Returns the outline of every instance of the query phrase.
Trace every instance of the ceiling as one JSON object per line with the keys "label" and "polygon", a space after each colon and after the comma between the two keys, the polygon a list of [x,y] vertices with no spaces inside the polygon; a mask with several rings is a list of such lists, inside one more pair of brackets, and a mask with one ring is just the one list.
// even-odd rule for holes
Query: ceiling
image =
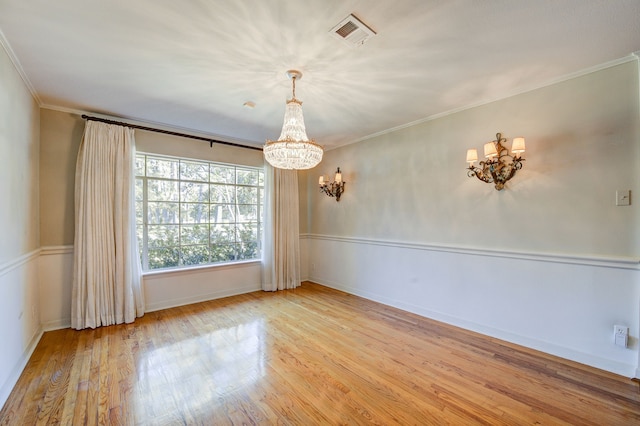
{"label": "ceiling", "polygon": [[[109,115],[259,146],[280,134],[286,99],[291,96],[291,84],[284,72],[298,68],[304,76],[296,85],[296,97],[302,101],[308,135],[328,149],[436,115],[526,91],[588,69],[627,57],[640,50],[640,0],[483,0],[188,0],[0,0],[0,39],[42,107]],[[352,12],[378,33],[361,47],[352,47],[332,36],[330,30]],[[242,106],[247,100],[255,103],[254,109]]]}

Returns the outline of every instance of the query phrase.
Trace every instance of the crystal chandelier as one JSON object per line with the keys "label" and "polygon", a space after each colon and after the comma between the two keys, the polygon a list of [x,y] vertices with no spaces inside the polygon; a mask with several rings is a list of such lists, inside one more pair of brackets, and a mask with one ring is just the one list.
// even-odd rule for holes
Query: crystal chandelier
{"label": "crystal chandelier", "polygon": [[323,152],[323,148],[307,137],[302,110],[302,102],[295,98],[295,85],[296,79],[301,79],[302,73],[296,70],[289,70],[286,74],[292,81],[292,99],[287,101],[286,106],[283,125],[280,137],[277,141],[267,140],[263,150],[265,159],[275,168],[301,170],[313,168],[322,160]]}

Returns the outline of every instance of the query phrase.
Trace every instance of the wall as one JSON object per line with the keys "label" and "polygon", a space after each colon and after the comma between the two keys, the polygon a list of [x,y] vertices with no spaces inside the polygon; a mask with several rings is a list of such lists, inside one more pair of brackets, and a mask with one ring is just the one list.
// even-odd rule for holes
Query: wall
{"label": "wall", "polygon": [[[77,114],[47,109],[41,109],[42,166],[40,170],[42,187],[41,206],[41,221],[42,247],[40,261],[40,273],[48,279],[42,283],[40,290],[41,300],[46,300],[41,309],[41,320],[45,329],[68,327],[70,323],[70,306],[72,279],[74,224],[74,207],[75,163],[84,128],[84,120]],[[231,265],[206,267],[194,270],[146,274],[144,278],[145,302],[147,311],[226,296],[260,289],[260,262],[247,262]],[[254,166],[263,166],[262,152],[216,144],[212,148],[205,142],[152,132],[136,130],[136,143],[138,151]]]}
{"label": "wall", "polygon": [[[307,237],[310,280],[430,317],[628,376],[637,375],[640,291],[637,266],[640,255],[640,200],[634,198],[631,206],[615,207],[615,190],[624,189],[638,195],[640,122],[637,60],[632,60],[509,98],[420,123],[327,152],[317,174],[328,173],[340,165],[348,187],[340,202],[315,193],[317,178],[312,172],[308,176],[310,225]],[[501,193],[489,185],[466,176],[464,161],[467,147],[482,150],[482,144],[494,138],[497,131],[509,139],[525,135],[527,144],[524,167]],[[629,325],[632,343],[627,350],[613,345],[613,324]]]}
{"label": "wall", "polygon": [[0,334],[0,406],[3,405],[41,335],[38,314],[38,258],[39,250],[38,215],[39,110],[36,103],[4,49],[0,48],[0,133],[0,229],[0,322],[2,326]]}

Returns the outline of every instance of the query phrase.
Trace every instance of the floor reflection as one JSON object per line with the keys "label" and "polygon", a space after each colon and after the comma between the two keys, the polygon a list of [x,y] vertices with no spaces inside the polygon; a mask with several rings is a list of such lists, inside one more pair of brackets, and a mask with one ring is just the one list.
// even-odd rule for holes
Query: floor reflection
{"label": "floor reflection", "polygon": [[219,405],[223,405],[230,396],[264,377],[266,352],[264,325],[264,319],[256,319],[251,322],[219,329],[188,339],[142,351],[137,363],[137,381],[135,385],[136,415],[137,422],[158,424],[185,423],[208,417]]}

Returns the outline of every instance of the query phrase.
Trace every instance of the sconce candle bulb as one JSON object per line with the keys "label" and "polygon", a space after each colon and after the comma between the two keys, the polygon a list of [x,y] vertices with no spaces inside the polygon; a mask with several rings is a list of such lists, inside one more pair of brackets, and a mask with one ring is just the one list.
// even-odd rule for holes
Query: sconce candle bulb
{"label": "sconce candle bulb", "polygon": [[342,179],[342,173],[338,166],[333,182],[325,182],[324,176],[319,176],[319,183],[320,191],[331,197],[335,197],[338,202],[341,196],[344,191],[345,183]]}
{"label": "sconce candle bulb", "polygon": [[479,167],[474,166],[474,162],[478,160],[477,150],[473,149],[468,149],[466,162],[469,163],[467,175],[470,177],[476,177],[480,180],[486,183],[493,183],[496,190],[502,190],[506,182],[508,181],[515,175],[516,171],[521,169],[524,160],[521,156],[525,151],[525,139],[522,137],[518,137],[513,140],[511,154],[507,148],[502,145],[506,143],[506,139],[502,137],[501,133],[497,133],[495,141],[489,142],[484,145],[484,152],[485,160],[479,162]]}

